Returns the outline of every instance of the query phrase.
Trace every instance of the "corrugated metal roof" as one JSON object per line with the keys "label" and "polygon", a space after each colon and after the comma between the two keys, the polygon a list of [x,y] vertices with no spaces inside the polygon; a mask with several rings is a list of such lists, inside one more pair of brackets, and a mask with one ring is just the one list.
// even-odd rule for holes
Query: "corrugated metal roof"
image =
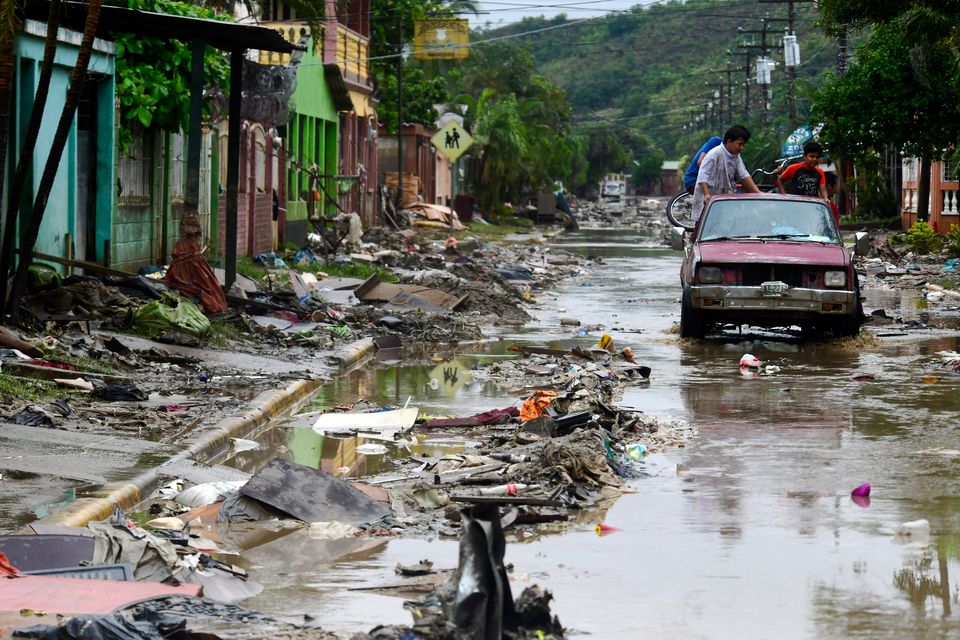
{"label": "corrugated metal roof", "polygon": [[[102,6],[97,33],[99,37],[111,40],[115,32],[129,33],[169,40],[187,41],[201,39],[211,46],[223,50],[231,51],[258,50],[291,53],[301,47],[287,41],[275,30],[259,26],[141,11],[106,4]],[[81,2],[69,1],[63,3],[62,26],[82,32],[87,12],[88,4]],[[26,18],[45,21],[49,13],[49,0],[27,0],[25,10]]]}

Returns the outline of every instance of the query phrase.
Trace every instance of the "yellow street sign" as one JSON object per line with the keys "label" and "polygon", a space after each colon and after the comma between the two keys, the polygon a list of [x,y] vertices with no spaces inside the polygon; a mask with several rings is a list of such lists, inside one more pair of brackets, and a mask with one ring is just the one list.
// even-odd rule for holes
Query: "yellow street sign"
{"label": "yellow street sign", "polygon": [[455,121],[451,120],[436,133],[431,139],[431,143],[451,162],[455,162],[472,144],[474,140],[466,130],[459,124]]}
{"label": "yellow street sign", "polygon": [[414,57],[421,60],[438,59],[464,59],[468,57],[469,28],[467,19],[426,19],[415,21],[414,44]]}

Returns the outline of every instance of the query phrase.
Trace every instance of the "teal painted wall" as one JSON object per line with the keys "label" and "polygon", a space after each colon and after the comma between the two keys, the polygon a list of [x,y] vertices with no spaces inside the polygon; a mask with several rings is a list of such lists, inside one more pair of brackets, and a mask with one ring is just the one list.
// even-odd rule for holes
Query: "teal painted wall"
{"label": "teal painted wall", "polygon": [[[114,136],[114,62],[112,44],[97,40],[89,66],[90,77],[97,106],[96,158],[95,167],[77,156],[77,120],[75,116],[45,212],[35,251],[61,256],[67,254],[66,233],[73,235],[77,232],[77,176],[83,169],[95,173],[95,250],[85,257],[92,260],[103,260],[103,242],[111,237]],[[80,34],[62,29],[50,89],[32,159],[18,224],[22,237],[26,227],[26,220],[52,144],[69,83],[69,76],[77,57]],[[23,142],[23,136],[30,117],[43,50],[45,25],[28,20],[23,31],[17,35],[15,49],[17,76],[14,119],[16,136],[11,154],[8,158],[8,176],[12,176]]]}
{"label": "teal painted wall", "polygon": [[286,217],[288,234],[295,243],[307,228],[307,203],[301,193],[309,189],[309,179],[296,170],[298,166],[310,167],[315,164],[319,166],[321,174],[334,175],[338,173],[338,126],[339,118],[330,89],[324,77],[322,59],[315,49],[311,40],[308,51],[304,55],[297,72],[297,85],[293,96],[294,114],[287,128],[285,144],[289,166],[287,174],[287,208]]}

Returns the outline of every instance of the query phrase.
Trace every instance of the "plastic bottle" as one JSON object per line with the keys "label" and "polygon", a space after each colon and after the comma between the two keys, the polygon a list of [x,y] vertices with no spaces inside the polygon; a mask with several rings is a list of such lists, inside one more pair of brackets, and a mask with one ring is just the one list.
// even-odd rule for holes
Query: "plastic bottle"
{"label": "plastic bottle", "polygon": [[513,483],[508,484],[482,488],[480,490],[480,495],[501,495],[516,496],[521,492],[530,489],[537,488],[539,485],[532,485]]}
{"label": "plastic bottle", "polygon": [[625,451],[626,457],[631,460],[636,461],[642,460],[645,456],[647,452],[646,446],[640,443],[636,443],[625,446]]}
{"label": "plastic bottle", "polygon": [[494,453],[493,453],[488,456],[495,460],[512,463],[520,463],[532,461],[532,456],[525,454]]}

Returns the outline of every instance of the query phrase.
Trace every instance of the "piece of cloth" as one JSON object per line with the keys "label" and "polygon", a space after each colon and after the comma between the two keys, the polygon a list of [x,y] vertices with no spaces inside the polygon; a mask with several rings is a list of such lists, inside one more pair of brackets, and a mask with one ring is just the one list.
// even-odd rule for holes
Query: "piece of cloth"
{"label": "piece of cloth", "polygon": [[98,385],[96,384],[90,396],[108,401],[143,401],[147,399],[148,395],[136,386],[131,384],[108,384]]}
{"label": "piece of cloth", "polygon": [[155,536],[143,530],[137,530],[137,535],[143,534],[143,538],[138,538],[128,530],[117,528],[106,521],[96,521],[88,524],[87,528],[94,532],[94,554],[92,565],[128,563],[133,567],[134,577],[136,581],[162,582],[168,579],[176,569],[178,561],[176,549],[170,541]]}
{"label": "piece of cloth", "polygon": [[705,157],[700,167],[695,187],[692,214],[692,220],[698,220],[704,208],[704,198],[700,183],[707,183],[711,197],[734,192],[738,181],[750,176],[739,153],[735,155],[731,153],[721,144],[710,151]]}
{"label": "piece of cloth", "polygon": [[791,181],[791,184],[787,186],[788,192],[795,195],[800,195],[816,197],[819,196],[819,185],[826,185],[826,180],[824,171],[818,167],[813,170],[808,169],[803,163],[797,163],[787,166],[780,175],[781,181]]}
{"label": "piece of cloth", "polygon": [[831,200],[829,202],[833,216],[838,225],[840,224],[840,218],[838,205]]}
{"label": "piece of cloth", "polygon": [[214,273],[202,255],[201,248],[197,240],[191,237],[182,237],[175,245],[173,251],[173,260],[167,271],[166,280],[169,286],[186,295],[199,298],[205,310],[209,313],[221,313],[227,310],[227,306],[224,294]]}
{"label": "piece of cloth", "polygon": [[480,413],[473,416],[458,418],[452,418],[428,420],[423,425],[429,428],[438,427],[459,427],[488,426],[502,424],[508,422],[511,418],[519,415],[519,409],[514,406],[503,409],[495,409]]}
{"label": "piece of cloth", "polygon": [[536,390],[533,395],[524,402],[520,410],[520,419],[524,422],[537,418],[545,414],[551,405],[553,397],[559,396],[557,392],[545,390]]}
{"label": "piece of cloth", "polygon": [[688,167],[684,175],[684,187],[689,190],[695,186],[700,167],[697,163],[697,159],[699,158],[701,153],[706,154],[713,149],[722,144],[723,140],[720,136],[713,136],[703,144],[701,148],[694,154]]}

